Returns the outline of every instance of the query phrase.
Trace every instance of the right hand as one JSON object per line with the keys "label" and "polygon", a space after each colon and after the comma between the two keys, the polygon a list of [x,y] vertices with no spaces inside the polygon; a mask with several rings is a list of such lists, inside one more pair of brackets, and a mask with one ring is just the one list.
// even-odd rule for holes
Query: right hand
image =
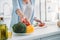
{"label": "right hand", "polygon": [[17,9],[16,12],[19,16],[21,20],[19,20],[28,26],[29,24],[30,26],[30,21],[28,21],[28,19],[24,16],[23,12],[19,9]]}
{"label": "right hand", "polygon": [[22,21],[25,25],[26,23],[26,26],[30,25],[30,23],[26,18],[22,18],[21,22]]}

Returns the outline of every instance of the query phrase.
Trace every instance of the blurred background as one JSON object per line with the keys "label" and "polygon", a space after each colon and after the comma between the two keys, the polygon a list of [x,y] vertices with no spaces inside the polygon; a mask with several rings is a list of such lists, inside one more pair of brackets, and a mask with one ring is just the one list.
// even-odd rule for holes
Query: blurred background
{"label": "blurred background", "polygon": [[[60,20],[60,0],[31,0],[32,4],[33,4],[34,12],[33,16],[36,17],[41,20],[47,22],[57,22],[55,21]],[[5,22],[8,26],[9,25],[7,21],[9,21],[9,22],[11,26],[19,21],[19,19],[17,18],[19,18],[15,11],[18,6],[17,4],[19,3],[18,0],[4,0],[0,0],[0,16],[4,16],[5,20]],[[19,0],[21,2],[23,0]],[[20,3],[19,5],[21,5]]]}

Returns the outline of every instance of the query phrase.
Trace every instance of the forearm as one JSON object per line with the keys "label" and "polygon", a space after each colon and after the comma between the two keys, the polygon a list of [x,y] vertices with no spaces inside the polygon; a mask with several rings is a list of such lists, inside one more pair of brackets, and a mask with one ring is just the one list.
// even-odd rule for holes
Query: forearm
{"label": "forearm", "polygon": [[24,16],[23,12],[19,9],[17,9],[16,12],[20,18],[23,18]]}
{"label": "forearm", "polygon": [[20,21],[27,25],[27,26],[31,24],[30,23],[29,20],[28,20],[20,9],[17,9],[16,12],[20,18]]}

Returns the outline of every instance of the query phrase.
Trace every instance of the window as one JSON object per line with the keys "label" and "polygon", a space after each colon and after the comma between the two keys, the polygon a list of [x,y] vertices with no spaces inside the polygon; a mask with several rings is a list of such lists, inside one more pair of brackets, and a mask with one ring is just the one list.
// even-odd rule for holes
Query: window
{"label": "window", "polygon": [[35,0],[35,15],[34,16],[38,17],[40,20],[48,22],[54,22],[58,20],[59,18],[60,20],[60,15],[59,17],[60,13],[60,0]]}

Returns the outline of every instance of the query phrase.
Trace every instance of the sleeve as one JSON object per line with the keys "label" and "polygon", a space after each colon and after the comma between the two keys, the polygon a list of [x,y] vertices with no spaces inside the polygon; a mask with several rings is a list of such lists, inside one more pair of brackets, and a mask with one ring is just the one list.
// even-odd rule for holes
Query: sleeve
{"label": "sleeve", "polygon": [[32,5],[32,15],[30,20],[31,24],[33,24],[34,16],[34,7]]}
{"label": "sleeve", "polygon": [[17,0],[17,6],[18,4],[17,9],[21,9],[20,5],[19,4],[19,0]]}
{"label": "sleeve", "polygon": [[18,0],[12,0],[13,4],[12,2],[13,8],[12,14],[11,23],[11,28],[14,24],[18,23],[19,19],[18,21],[18,15],[16,13],[16,9],[19,8],[20,8],[18,4]]}

